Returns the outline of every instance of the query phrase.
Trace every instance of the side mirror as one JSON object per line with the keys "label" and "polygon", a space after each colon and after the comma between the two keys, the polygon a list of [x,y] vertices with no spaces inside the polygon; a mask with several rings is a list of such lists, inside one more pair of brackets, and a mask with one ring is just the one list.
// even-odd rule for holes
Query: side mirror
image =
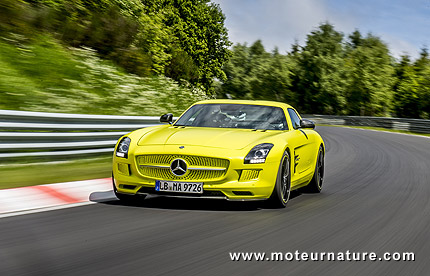
{"label": "side mirror", "polygon": [[312,121],[305,119],[301,119],[300,122],[300,128],[307,128],[314,129],[315,127],[315,123]]}
{"label": "side mirror", "polygon": [[169,113],[167,114],[165,114],[160,117],[160,122],[163,123],[167,123],[172,124],[173,118],[173,114]]}

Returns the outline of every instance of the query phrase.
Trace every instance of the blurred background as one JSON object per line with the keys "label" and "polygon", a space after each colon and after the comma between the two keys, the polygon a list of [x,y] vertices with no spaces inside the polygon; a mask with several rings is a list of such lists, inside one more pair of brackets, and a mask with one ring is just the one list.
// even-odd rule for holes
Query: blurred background
{"label": "blurred background", "polygon": [[[4,177],[0,179],[0,189],[14,187],[93,178],[109,177],[111,152],[99,150],[107,146],[112,148],[115,140],[132,127],[105,127],[110,124],[132,124],[135,128],[156,123],[142,118],[131,123],[127,118],[96,117],[96,115],[112,115],[157,116],[169,112],[178,116],[195,101],[210,98],[259,99],[286,102],[294,106],[303,114],[375,116],[430,119],[430,60],[427,48],[423,47],[418,57],[403,56],[394,58],[385,42],[375,34],[363,34],[358,30],[346,34],[338,31],[330,22],[323,22],[306,35],[304,44],[293,43],[290,51],[280,52],[277,48],[266,50],[261,40],[235,44],[229,41],[224,15],[219,5],[206,0],[158,1],[152,0],[0,0],[0,105],[2,126],[0,138],[0,172]],[[78,116],[60,119],[58,115],[38,116],[21,113],[9,113],[5,111],[25,111],[95,115],[87,121]],[[82,153],[82,149],[96,151]]]}

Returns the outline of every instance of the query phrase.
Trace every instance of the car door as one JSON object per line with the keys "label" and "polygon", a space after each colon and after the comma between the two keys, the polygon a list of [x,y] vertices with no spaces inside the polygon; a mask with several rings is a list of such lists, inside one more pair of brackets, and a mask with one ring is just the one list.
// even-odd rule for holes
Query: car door
{"label": "car door", "polygon": [[300,128],[300,118],[296,111],[292,108],[288,108],[288,112],[292,125],[293,129],[291,130],[293,133],[289,139],[288,143],[291,147],[292,152],[291,161],[293,165],[291,177],[292,185],[299,185],[306,181],[309,174],[313,172],[312,170],[312,147],[314,136],[309,130],[303,129]]}

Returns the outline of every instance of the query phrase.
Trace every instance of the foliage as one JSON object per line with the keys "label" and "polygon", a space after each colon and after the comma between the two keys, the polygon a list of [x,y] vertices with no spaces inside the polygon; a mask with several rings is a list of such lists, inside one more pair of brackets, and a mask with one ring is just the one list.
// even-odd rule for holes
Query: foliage
{"label": "foliage", "polygon": [[290,73],[288,65],[288,59],[284,56],[280,55],[276,48],[271,55],[267,57],[268,60],[265,65],[261,64],[260,67],[261,69],[257,71],[256,76],[252,81],[251,84],[253,92],[252,91],[253,98],[258,99],[262,99],[280,101],[288,101],[291,97],[291,92],[289,88],[290,84]]}
{"label": "foliage", "polygon": [[225,17],[218,5],[212,3],[208,0],[171,0],[160,1],[154,0],[152,1],[146,1],[149,10],[155,13],[164,13],[164,25],[168,27],[174,35],[175,40],[173,45],[173,51],[180,52],[174,48],[178,48],[184,52],[183,56],[187,56],[192,59],[194,68],[198,70],[191,75],[198,75],[198,78],[187,79],[193,83],[203,85],[204,89],[212,94],[212,87],[213,79],[216,78],[223,80],[225,76],[221,66],[229,59],[230,52],[227,48],[230,44],[228,37],[227,30],[224,26]]}
{"label": "foliage", "polygon": [[223,66],[227,77],[218,87],[218,96],[223,97],[227,95],[236,98],[259,99],[285,101],[296,107],[303,113],[337,114],[344,115],[392,116],[422,118],[429,118],[430,110],[430,61],[428,52],[425,48],[418,59],[414,63],[405,57],[398,62],[390,55],[388,47],[380,38],[371,34],[364,36],[357,30],[352,33],[345,40],[343,34],[336,31],[331,23],[323,23],[308,35],[304,47],[295,42],[290,52],[282,55],[275,48],[272,53],[266,52],[261,41],[258,40],[250,46],[246,44],[235,44],[232,49],[233,54],[229,62]]}
{"label": "foliage", "polygon": [[288,53],[280,53],[276,48],[267,52],[260,39],[249,45],[245,43],[234,45],[231,50],[224,24],[225,17],[219,6],[207,0],[4,0],[0,2],[0,67],[3,73],[0,77],[0,98],[3,109],[60,110],[74,113],[94,105],[90,110],[95,113],[113,113],[127,112],[134,114],[136,106],[144,105],[139,114],[159,113],[163,110],[179,111],[195,100],[211,96],[239,98],[285,101],[295,106],[303,113],[309,113],[430,118],[430,61],[427,49],[423,49],[419,58],[414,61],[406,56],[397,61],[390,55],[388,47],[380,38],[372,34],[363,35],[357,30],[348,35],[338,32],[333,25],[327,22],[321,24],[307,35],[304,45],[294,44]]}
{"label": "foliage", "polygon": [[430,83],[430,69],[428,56],[425,50],[421,55],[420,59],[416,60],[415,67],[411,62],[409,56],[403,56],[400,62],[396,67],[396,82],[394,86],[394,94],[395,114],[400,117],[415,118],[428,118],[429,111],[428,106],[430,91],[429,87]]}
{"label": "foliage", "polygon": [[346,61],[345,68],[347,72],[346,97],[347,102],[346,107],[347,114],[352,115],[383,116],[389,114],[391,107],[393,76],[392,58],[390,57],[388,48],[379,38],[369,34],[364,38],[362,38],[360,32],[356,31],[350,36],[351,46],[345,58]]}
{"label": "foliage", "polygon": [[345,72],[342,70],[344,61],[342,57],[343,53],[342,43],[343,35],[335,30],[333,26],[328,23],[323,23],[318,29],[313,31],[307,37],[306,45],[301,50],[299,55],[297,55],[297,65],[294,69],[293,73],[295,77],[294,86],[292,89],[297,95],[298,103],[302,110],[301,112],[327,114],[333,114],[343,109],[345,102],[344,96],[345,90]]}
{"label": "foliage", "polygon": [[212,85],[214,78],[224,79],[225,75],[221,67],[228,59],[230,52],[227,48],[230,44],[224,24],[224,16],[219,6],[207,0],[51,0],[4,0],[1,5],[0,34],[7,36],[11,32],[32,37],[33,33],[48,32],[60,40],[73,47],[89,47],[96,50],[98,54],[119,64],[128,72],[141,76],[164,75],[171,77],[178,81],[203,88],[208,94],[212,93]]}
{"label": "foliage", "polygon": [[260,40],[257,40],[254,44],[249,47],[245,44],[238,44],[233,47],[233,55],[229,62],[225,65],[224,70],[227,77],[226,81],[222,84],[219,96],[224,97],[223,92],[228,91],[229,96],[238,98],[261,99],[283,101],[290,99],[290,92],[288,88],[290,81],[290,72],[288,66],[288,58],[280,54],[276,49],[271,53],[266,52]]}
{"label": "foliage", "polygon": [[427,48],[423,48],[420,54],[420,56],[415,63],[414,67],[418,80],[419,87],[418,88],[418,96],[420,100],[421,113],[420,116],[421,118],[430,119],[430,59],[429,54]]}
{"label": "foliage", "polygon": [[163,76],[142,77],[124,72],[111,62],[99,58],[95,50],[88,48],[72,48],[66,49],[55,40],[48,36],[42,36],[37,38],[37,43],[30,43],[26,40],[20,42],[19,37],[8,43],[0,42],[0,66],[3,72],[0,76],[0,109],[8,109],[38,111],[79,113],[106,114],[153,115],[171,112],[178,115],[195,101],[207,98],[204,92],[194,87],[184,85],[180,86],[173,80]]}

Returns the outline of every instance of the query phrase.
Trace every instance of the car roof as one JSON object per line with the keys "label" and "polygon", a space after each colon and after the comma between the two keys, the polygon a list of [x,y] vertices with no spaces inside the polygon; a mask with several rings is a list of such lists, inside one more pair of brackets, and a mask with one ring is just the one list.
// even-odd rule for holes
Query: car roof
{"label": "car roof", "polygon": [[242,100],[222,99],[212,99],[210,100],[205,100],[194,103],[197,104],[237,104],[256,105],[271,106],[283,108],[294,108],[290,105],[285,103],[273,101],[253,100]]}

